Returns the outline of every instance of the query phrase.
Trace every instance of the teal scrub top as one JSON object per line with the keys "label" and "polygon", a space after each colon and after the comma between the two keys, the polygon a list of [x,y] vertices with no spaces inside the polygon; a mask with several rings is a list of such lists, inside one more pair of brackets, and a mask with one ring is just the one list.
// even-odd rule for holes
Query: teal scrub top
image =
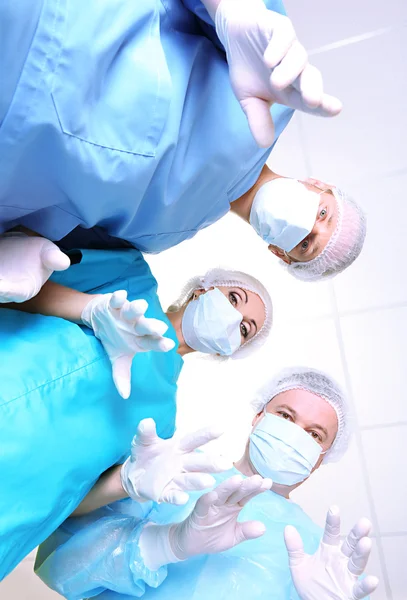
{"label": "teal scrub top", "polygon": [[[165,524],[183,521],[192,510],[200,493],[196,493],[187,506],[179,507],[163,504],[140,505],[130,500],[117,502],[82,517],[69,519],[39,548],[35,571],[46,584],[70,600],[78,600],[97,596],[98,600],[126,600],[142,596],[146,600],[249,600],[300,600],[291,578],[283,535],[285,526],[292,525],[297,528],[303,540],[306,553],[315,553],[323,533],[297,504],[271,491],[262,494],[251,500],[240,513],[239,520],[259,520],[265,524],[267,532],[261,537],[241,544],[223,553],[199,556],[189,560],[162,567],[157,571],[151,571],[144,565],[138,546],[140,534],[146,522]],[[241,472],[233,469],[215,476],[218,483]]]}
{"label": "teal scrub top", "polygon": [[[167,353],[142,353],[135,357],[132,369],[132,393],[127,401],[119,396],[112,381],[110,362],[102,346],[91,330],[58,318],[29,314],[7,309],[0,309],[0,345],[2,357],[0,361],[0,471],[2,480],[0,498],[0,579],[10,572],[22,558],[54,531],[75,509],[103,472],[126,458],[139,421],[150,416],[156,421],[158,434],[165,438],[173,436],[175,426],[177,381],[183,361],[175,349]],[[132,249],[120,251],[82,251],[82,262],[69,268],[66,272],[54,274],[53,280],[82,291],[102,293],[125,288],[130,299],[144,298],[149,305],[146,315],[165,321],[168,326],[167,336],[177,341],[176,334],[161,307],[157,295],[157,284],[140,252]]]}
{"label": "teal scrub top", "polygon": [[[216,35],[213,23],[200,0],[1,0],[0,5],[0,23],[7,34],[0,37],[0,77],[3,101],[0,105],[0,233],[17,225],[24,225],[53,240],[60,240],[78,226],[85,228],[102,227],[109,235],[123,239],[145,252],[159,252],[188,239],[226,214],[231,203],[253,186],[271,151],[257,146],[251,135],[246,118],[232,91],[225,53]],[[289,108],[274,104],[272,110],[277,140],[294,112]],[[282,0],[266,0],[267,7],[284,15]]]}

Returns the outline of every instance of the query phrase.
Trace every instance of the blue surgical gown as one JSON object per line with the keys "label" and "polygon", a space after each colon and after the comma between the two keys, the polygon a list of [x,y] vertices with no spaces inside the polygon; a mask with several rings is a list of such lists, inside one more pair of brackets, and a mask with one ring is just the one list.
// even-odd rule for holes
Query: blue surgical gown
{"label": "blue surgical gown", "polygon": [[[19,224],[33,229],[53,240],[59,240],[79,225],[85,228],[102,227],[111,235],[127,240],[142,251],[158,252],[178,244],[219,219],[228,212],[230,205],[255,183],[271,149],[259,149],[251,136],[246,119],[231,89],[225,55],[208,14],[199,0],[5,0],[0,3],[0,24],[4,33],[0,38],[0,80],[2,84],[3,101],[0,106],[0,233]],[[275,105],[272,112],[278,138],[292,116],[292,109]],[[269,9],[284,13],[282,0],[266,0]]]}
{"label": "blue surgical gown", "polygon": [[[263,537],[246,542],[219,554],[201,556],[152,571],[145,566],[139,551],[138,542],[143,526],[149,522],[164,524],[181,521],[191,512],[198,495],[185,507],[152,504],[139,505],[129,500],[118,502],[82,517],[68,519],[39,549],[35,568],[37,573],[45,583],[70,600],[96,596],[102,600],[125,600],[142,596],[146,600],[207,600],[211,598],[218,600],[299,600],[292,582],[283,536],[285,526],[290,524],[297,528],[303,540],[306,552],[315,553],[323,533],[298,505],[272,492],[266,492],[251,500],[243,509],[238,520],[260,520],[267,526]],[[216,477],[218,483],[238,473],[235,468]]]}
{"label": "blue surgical gown", "polygon": [[[129,453],[131,441],[140,420],[147,417],[155,418],[159,435],[166,438],[173,436],[175,424],[177,381],[183,361],[175,349],[167,353],[142,353],[135,357],[132,370],[132,394],[126,401],[118,395],[112,380],[110,362],[102,346],[91,330],[58,318],[29,314],[7,309],[0,309],[0,471],[1,475],[0,510],[0,579],[6,575],[22,558],[55,530],[75,509],[102,473],[113,465],[122,462]],[[122,251],[84,251],[82,261],[63,273],[54,274],[54,280],[82,291],[101,293],[126,288],[129,299],[144,298],[149,304],[147,316],[164,320],[169,327],[166,335],[176,341],[176,334],[161,307],[157,295],[157,284],[140,252],[132,249]]]}

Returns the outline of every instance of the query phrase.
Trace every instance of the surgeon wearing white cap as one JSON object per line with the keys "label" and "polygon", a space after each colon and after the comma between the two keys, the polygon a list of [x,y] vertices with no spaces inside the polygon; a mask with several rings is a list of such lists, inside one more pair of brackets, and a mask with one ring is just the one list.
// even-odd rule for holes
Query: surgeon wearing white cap
{"label": "surgeon wearing white cap", "polygon": [[[340,460],[347,449],[351,435],[351,416],[345,395],[337,383],[325,373],[307,367],[294,367],[283,371],[266,383],[256,396],[254,402],[256,413],[244,454],[228,472],[215,474],[217,487],[181,509],[164,505],[147,505],[124,500],[86,514],[110,496],[100,487],[76,514],[84,516],[68,520],[40,547],[35,571],[49,586],[71,600],[102,594],[99,598],[121,600],[136,596],[152,600],[201,600],[212,597],[227,600],[360,600],[373,593],[379,583],[375,576],[362,577],[372,547],[370,522],[364,517],[357,522],[345,539],[341,540],[339,508],[333,505],[328,511],[325,530],[321,531],[290,497],[292,491],[306,480],[322,465]],[[120,476],[118,468],[105,483],[107,491]],[[115,499],[127,496],[123,490]]]}
{"label": "surgeon wearing white cap", "polygon": [[[262,190],[245,217],[269,245],[274,243],[271,234],[280,221],[299,228],[303,236],[281,240],[280,252],[287,252],[291,261],[315,258],[316,254],[293,256],[291,242],[299,243],[310,233],[317,218],[315,201],[305,202],[293,183],[284,190],[264,185],[264,166],[277,139],[289,121],[295,109],[322,116],[334,116],[341,111],[341,102],[324,92],[321,73],[311,65],[280,0],[165,0],[124,0],[117,4],[97,0],[56,4],[46,0],[8,0],[0,4],[0,19],[5,35],[0,38],[0,76],[5,91],[0,101],[0,156],[8,158],[0,163],[0,302],[21,302],[35,296],[53,271],[67,269],[69,262],[53,243],[75,234],[77,239],[68,248],[92,248],[89,237],[97,230],[105,236],[118,238],[144,252],[160,252],[194,236],[200,230],[217,221],[230,210],[238,213],[247,196]],[[351,215],[350,252],[334,241],[347,234],[349,223],[339,201],[332,243],[320,261],[307,270],[307,279],[340,272],[354,260],[360,250],[357,215]],[[274,204],[281,201],[288,196],[295,203],[281,214]],[[36,241],[23,234],[32,231],[41,237]],[[290,269],[298,275],[303,268]]]}

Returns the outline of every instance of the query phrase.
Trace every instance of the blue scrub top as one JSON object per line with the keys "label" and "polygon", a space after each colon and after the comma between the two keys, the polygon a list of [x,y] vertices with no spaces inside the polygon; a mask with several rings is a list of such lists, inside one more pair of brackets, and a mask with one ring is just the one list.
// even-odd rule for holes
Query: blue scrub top
{"label": "blue scrub top", "polygon": [[[228,212],[231,203],[254,185],[271,149],[259,149],[252,138],[246,119],[231,89],[225,54],[215,32],[213,23],[199,0],[86,0],[31,0],[33,10],[24,10],[28,0],[2,0],[0,8],[0,20],[7,25],[9,33],[0,44],[3,56],[13,56],[13,60],[0,60],[0,76],[8,106],[0,106],[0,232],[22,224],[54,240],[59,240],[76,227],[104,227],[109,234],[126,240],[145,252],[159,252],[193,236]],[[278,138],[293,114],[291,109],[275,105],[272,112]],[[284,13],[282,0],[266,0],[269,9]]]}
{"label": "blue scrub top", "polygon": [[[135,357],[132,370],[132,394],[126,401],[118,395],[112,380],[110,360],[91,330],[57,318],[29,314],[7,309],[0,309],[0,471],[1,475],[0,510],[0,579],[13,569],[21,559],[47,537],[71,514],[104,471],[128,457],[131,442],[140,420],[147,417],[155,418],[159,435],[165,438],[172,437],[175,427],[177,381],[183,361],[175,349],[167,353],[142,353]],[[177,341],[176,333],[162,310],[157,295],[157,284],[140,252],[136,250],[112,251],[83,251],[82,261],[65,272],[54,274],[53,280],[86,292],[103,293],[125,288],[130,299],[143,298],[150,304],[146,316],[164,320],[170,327],[165,335]]]}
{"label": "blue scrub top", "polygon": [[[298,505],[272,492],[266,492],[251,500],[240,513],[239,521],[258,520],[265,524],[266,532],[262,537],[240,544],[234,548],[218,554],[198,556],[192,559],[163,567],[154,573],[145,567],[137,544],[143,527],[148,522],[163,524],[183,521],[191,511],[201,491],[184,507],[176,507],[166,504],[141,505],[128,500],[112,504],[86,516],[67,520],[39,549],[35,570],[45,583],[63,595],[73,600],[96,596],[102,600],[125,600],[142,596],[146,600],[207,600],[211,598],[218,600],[262,600],[266,598],[278,600],[300,600],[291,578],[284,538],[284,528],[288,525],[295,526],[303,539],[305,551],[311,554],[317,550],[322,534],[321,530]],[[215,475],[217,483],[239,473],[235,468],[227,472]]]}

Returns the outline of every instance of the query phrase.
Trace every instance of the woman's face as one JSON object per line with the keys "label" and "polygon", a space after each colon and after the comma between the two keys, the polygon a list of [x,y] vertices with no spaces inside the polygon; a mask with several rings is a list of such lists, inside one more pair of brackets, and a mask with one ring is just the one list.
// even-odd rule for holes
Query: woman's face
{"label": "woman's face", "polygon": [[[253,338],[256,334],[263,327],[265,320],[265,306],[259,296],[253,292],[244,289],[240,287],[216,286],[226,297],[235,309],[241,313],[243,318],[240,325],[241,337],[241,344]],[[206,291],[204,290],[196,290],[195,297]]]}

